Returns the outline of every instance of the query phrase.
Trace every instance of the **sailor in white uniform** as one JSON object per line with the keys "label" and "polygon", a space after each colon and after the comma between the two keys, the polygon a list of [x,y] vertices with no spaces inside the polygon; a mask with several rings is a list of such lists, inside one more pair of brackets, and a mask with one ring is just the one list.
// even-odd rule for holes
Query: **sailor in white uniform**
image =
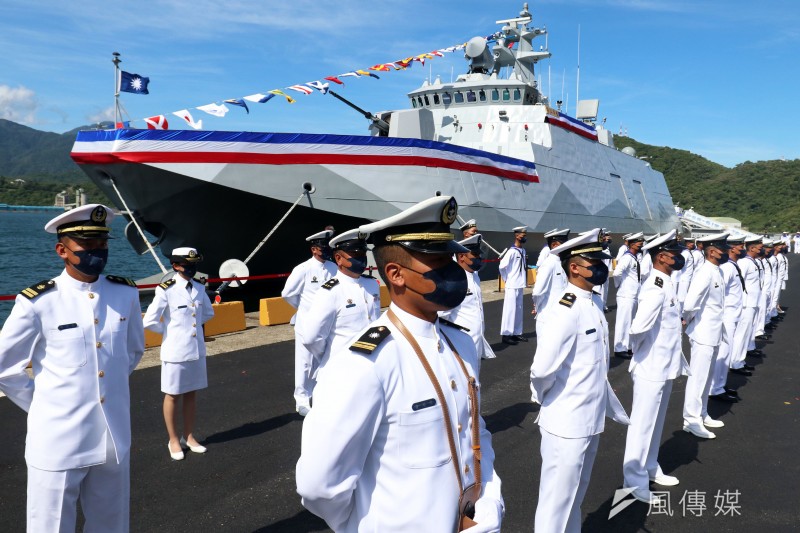
{"label": "sailor in white uniform", "polygon": [[527,227],[521,226],[513,229],[515,240],[514,245],[508,249],[500,260],[499,269],[500,274],[505,283],[505,292],[501,323],[501,334],[503,343],[515,345],[521,342],[527,342],[527,338],[522,336],[523,318],[523,291],[527,284],[527,254],[524,245],[527,240]]}
{"label": "sailor in white uniform", "polygon": [[[628,251],[628,239],[633,235],[637,233],[629,233],[622,236],[623,244],[618,248],[615,260],[618,264],[624,254],[624,253]],[[609,275],[613,276],[613,272]]]}
{"label": "sailor in white uniform", "polygon": [[712,373],[709,395],[709,399],[730,403],[735,403],[739,401],[738,391],[726,386],[728,372],[732,361],[737,333],[742,312],[745,284],[738,261],[744,254],[744,248],[745,236],[729,237],[726,242],[730,248],[728,252],[728,260],[720,265],[720,270],[725,287],[723,320],[728,336],[721,342],[719,352]]}
{"label": "sailor in white uniform", "polygon": [[[608,289],[610,281],[610,276],[604,283],[596,288],[601,294],[603,300],[604,312],[608,312],[608,295],[609,291]],[[602,246],[605,252],[610,255],[610,246],[613,240],[611,235],[606,228],[601,228],[601,235],[603,239]],[[613,258],[603,259],[603,261],[611,273],[614,269]]]}
{"label": "sailor in white uniform", "polygon": [[631,354],[631,347],[629,333],[631,324],[636,311],[637,299],[641,282],[640,262],[637,256],[643,244],[643,233],[639,232],[628,237],[628,249],[618,261],[614,273],[614,282],[617,289],[616,298],[617,305],[614,338],[614,351],[616,356],[629,358]]}
{"label": "sailor in white uniform", "polygon": [[705,261],[695,273],[685,301],[683,317],[687,325],[686,332],[691,342],[691,358],[690,373],[686,386],[683,414],[684,418],[683,430],[702,438],[712,439],[717,436],[705,427],[717,428],[724,426],[723,422],[707,416],[707,405],[712,373],[721,341],[729,339],[723,322],[724,298],[725,288],[719,265],[728,259],[727,233],[697,239],[698,244],[703,243]]}
{"label": "sailor in white uniform", "polygon": [[[646,253],[642,253],[640,257],[640,277],[641,279],[640,284],[644,284],[652,269],[652,261],[651,254]],[[660,237],[660,233],[644,237],[644,243],[642,248],[642,252],[647,244]]]}
{"label": "sailor in white uniform", "polygon": [[[761,340],[767,340],[766,334],[767,310],[771,303],[771,289],[773,277],[772,268],[767,259],[772,255],[773,241],[769,239],[764,239],[763,242],[762,254],[757,260],[761,268],[762,276],[762,289],[758,312],[754,328],[755,338]],[[753,347],[755,346],[753,341]]]}
{"label": "sailor in white uniform", "polygon": [[443,322],[436,314],[461,304],[468,288],[466,272],[453,261],[451,255],[468,252],[454,240],[449,227],[456,218],[457,205],[453,197],[439,196],[424,201],[396,215],[358,228],[375,246],[373,251],[379,272],[388,287],[392,302],[389,310],[352,342],[350,348],[332,355],[315,393],[315,405],[303,424],[301,454],[296,470],[297,490],[306,509],[321,517],[336,533],[375,532],[452,532],[459,521],[459,499],[463,491],[470,504],[463,524],[475,524],[465,531],[472,533],[500,531],[504,509],[500,480],[493,469],[494,455],[490,436],[480,415],[480,391],[476,377],[478,360],[472,340],[460,327]]}
{"label": "sailor in white uniform", "polygon": [[686,248],[680,253],[684,257],[685,265],[682,270],[673,272],[673,280],[680,308],[682,314],[684,301],[694,273],[695,265],[694,256],[692,252],[695,246],[695,237],[686,237],[682,240]]}
{"label": "sailor in white uniform", "polygon": [[[325,230],[305,238],[310,245],[312,257],[294,268],[287,280],[281,296],[298,311],[292,319],[292,324],[296,325],[303,320],[305,313],[309,310],[315,294],[321,286],[336,274],[336,264],[325,258],[330,256],[328,243],[333,234],[332,230]],[[295,335],[295,381],[294,396],[296,404],[296,410],[301,416],[305,416],[311,408],[311,394],[314,387],[313,372],[313,357],[303,344],[299,336]]]}
{"label": "sailor in white uniform", "polygon": [[[461,304],[451,309],[439,313],[440,317],[464,327],[471,337],[476,348],[480,366],[480,359],[491,359],[496,357],[491,347],[484,337],[485,325],[481,287],[478,272],[482,266],[481,234],[476,234],[469,238],[459,241],[459,244],[467,248],[470,252],[456,254],[456,262],[466,271],[468,286],[466,297]],[[476,371],[480,370],[479,365]]]}
{"label": "sailor in white uniform", "polygon": [[471,237],[478,233],[477,223],[475,219],[470,219],[458,228],[462,231],[463,238],[466,239]]}
{"label": "sailor in white uniform", "polygon": [[[746,364],[746,356],[751,349],[749,345],[753,342],[755,322],[761,295],[762,276],[760,264],[757,259],[761,253],[763,245],[761,236],[745,239],[745,255],[737,263],[744,281],[742,300],[742,309],[739,321],[735,330],[730,363],[729,364],[730,372],[746,376],[752,376],[751,366]],[[753,355],[760,355],[761,351],[753,352]]]}
{"label": "sailor in white uniform", "polygon": [[800,231],[798,231],[793,238],[794,245],[793,252],[796,254],[800,253]]}
{"label": "sailor in white uniform", "polygon": [[[129,528],[130,454],[131,439],[129,377],[144,353],[144,337],[138,291],[132,281],[114,276],[100,276],[108,258],[109,223],[114,214],[102,204],[89,204],[64,213],[49,221],[44,230],[59,236],[54,248],[65,268],[61,275],[26,288],[17,297],[13,308],[0,333],[0,390],[28,414],[25,456],[28,468],[27,505],[27,532],[75,531],[78,500],[85,516],[85,532],[127,532]],[[32,366],[32,380],[26,372],[29,362]]]}
{"label": "sailor in white uniform", "polygon": [[558,234],[559,232],[564,231],[557,228],[553,228],[553,229],[545,233],[544,234],[545,242],[543,246],[538,255],[536,263],[537,268],[541,266],[546,258],[550,255],[550,249],[553,247],[551,237]]}
{"label": "sailor in white uniform", "polygon": [[[567,284],[566,275],[561,266],[561,262],[558,256],[549,253],[549,251],[569,240],[570,228],[559,230],[555,230],[545,234],[549,248],[548,253],[537,263],[536,279],[532,289],[533,311],[539,319],[545,311],[553,296],[560,298]],[[539,330],[537,321],[537,336]]]}
{"label": "sailor in white uniform", "polygon": [[687,373],[688,365],[684,359],[681,346],[682,328],[680,311],[671,277],[672,272],[683,268],[685,262],[681,253],[684,248],[676,239],[676,231],[673,230],[662,237],[656,238],[644,246],[644,253],[652,257],[653,273],[643,285],[638,297],[638,309],[630,330],[634,354],[628,369],[634,382],[633,403],[627,435],[623,467],[624,487],[635,488],[632,494],[635,498],[649,504],[656,500],[649,489],[649,481],[664,486],[675,486],[680,481],[675,477],[664,474],[658,462],[658,453],[667,409],[674,379]]}
{"label": "sailor in white uniform", "polygon": [[541,405],[538,418],[541,436],[541,452],[542,462],[538,502],[535,519],[535,531],[539,533],[560,532],[579,532],[581,528],[581,505],[587,489],[606,414],[624,425],[630,422],[608,381],[609,357],[608,325],[605,319],[600,296],[591,290],[602,283],[609,273],[602,260],[608,257],[600,243],[599,228],[581,234],[550,251],[560,257],[569,280],[568,288],[541,320],[548,334],[539,337],[530,375],[532,400]]}
{"label": "sailor in white uniform", "polygon": [[[194,279],[198,263],[202,261],[202,255],[193,247],[181,247],[173,250],[170,258],[175,272],[174,276],[156,287],[153,300],[146,312],[143,321],[145,328],[163,335],[160,353],[162,363],[161,374],[161,391],[165,394],[163,412],[169,438],[168,447],[172,460],[184,460],[183,446],[196,453],[206,453],[206,448],[197,441],[194,435],[196,408],[196,391],[207,388],[206,353],[203,325],[214,316],[214,312],[203,282]],[[183,413],[183,433],[178,433],[178,412]]]}
{"label": "sailor in white uniform", "polygon": [[777,301],[782,279],[782,275],[780,262],[778,258],[781,254],[781,249],[782,243],[779,241],[774,243],[772,253],[767,259],[772,271],[772,278],[770,298],[770,305],[767,311],[766,321],[769,325],[771,321],[774,329],[776,318],[778,314],[777,309]]}
{"label": "sailor in white uniform", "polygon": [[378,282],[374,277],[362,275],[367,266],[367,251],[366,236],[355,229],[341,234],[331,239],[330,244],[338,270],[337,274],[321,286],[303,320],[295,325],[295,333],[315,359],[316,379],[320,379],[332,353],[336,354],[347,348],[349,341],[380,316],[380,295]]}
{"label": "sailor in white uniform", "polygon": [[783,317],[784,311],[780,305],[780,292],[786,289],[788,278],[788,254],[790,247],[789,239],[786,239],[781,247],[781,252],[778,257],[779,263],[780,289],[778,293],[776,309],[779,315]]}

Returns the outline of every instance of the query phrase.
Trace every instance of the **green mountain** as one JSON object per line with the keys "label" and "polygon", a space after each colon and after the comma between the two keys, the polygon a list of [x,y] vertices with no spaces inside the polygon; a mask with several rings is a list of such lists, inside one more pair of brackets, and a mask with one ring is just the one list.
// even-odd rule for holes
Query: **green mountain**
{"label": "green mountain", "polygon": [[69,154],[75,139],[75,131],[60,134],[40,131],[5,119],[0,119],[0,176],[28,179],[41,179],[49,181],[62,181],[69,182],[85,176],[70,158]]}

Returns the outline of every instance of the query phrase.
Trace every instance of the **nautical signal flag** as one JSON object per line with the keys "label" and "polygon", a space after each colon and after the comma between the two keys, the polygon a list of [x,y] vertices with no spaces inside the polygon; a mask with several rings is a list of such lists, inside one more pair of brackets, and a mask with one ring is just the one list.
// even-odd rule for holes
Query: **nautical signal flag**
{"label": "nautical signal flag", "polygon": [[202,129],[202,120],[195,121],[191,114],[187,109],[183,109],[172,114],[181,118],[187,122],[189,126],[196,130]]}
{"label": "nautical signal flag", "polygon": [[247,105],[243,99],[241,98],[236,98],[232,99],[227,99],[223,102],[242,107],[246,110],[247,114],[249,114],[249,109]]}
{"label": "nautical signal flag", "polygon": [[120,91],[138,94],[149,94],[148,88],[149,78],[123,71],[120,71],[120,78],[118,90]]}
{"label": "nautical signal flag", "polygon": [[144,121],[147,125],[148,129],[168,130],[168,121],[164,115],[159,115],[157,116],[149,117],[144,119]]}

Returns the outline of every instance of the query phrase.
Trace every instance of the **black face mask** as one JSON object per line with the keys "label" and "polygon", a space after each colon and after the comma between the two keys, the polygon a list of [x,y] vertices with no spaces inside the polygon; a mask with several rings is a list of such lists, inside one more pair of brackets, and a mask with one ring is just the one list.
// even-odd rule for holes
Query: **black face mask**
{"label": "black face mask", "polygon": [[685,265],[685,258],[680,254],[672,255],[674,262],[670,267],[674,271],[679,271],[683,269]]}
{"label": "black face mask", "polygon": [[583,267],[587,269],[592,272],[592,275],[588,277],[583,276],[585,279],[594,285],[603,285],[607,281],[609,273],[609,267],[604,263],[600,262],[600,263]]}
{"label": "black face mask", "polygon": [[422,273],[406,266],[403,267],[419,274],[424,278],[433,281],[435,288],[432,292],[425,293],[421,293],[406,285],[411,290],[420,294],[427,300],[446,309],[451,309],[456,307],[462,303],[466,295],[468,288],[468,284],[465,271],[456,263],[452,261],[445,266]]}
{"label": "black face mask", "polygon": [[180,265],[184,268],[183,269],[182,273],[189,278],[193,278],[197,272],[197,267],[194,265],[190,265],[186,264],[184,265]]}
{"label": "black face mask", "polygon": [[329,261],[334,261],[333,254],[333,249],[329,246],[326,245],[321,247],[321,255],[324,260]]}
{"label": "black face mask", "polygon": [[366,270],[367,264],[366,257],[349,256],[350,266],[345,268],[351,272],[360,276]]}
{"label": "black face mask", "polygon": [[725,263],[729,260],[729,255],[725,253],[724,252],[718,260],[718,263],[721,265]]}
{"label": "black face mask", "polygon": [[74,255],[78,257],[80,261],[77,265],[72,265],[80,272],[89,276],[99,276],[103,271],[108,259],[108,249],[97,249],[77,251],[69,249]]}
{"label": "black face mask", "polygon": [[472,258],[471,262],[469,266],[473,271],[477,271],[481,269],[482,267],[483,262],[482,258],[478,257],[479,258]]}
{"label": "black face mask", "polygon": [[604,241],[602,244],[602,248],[604,249],[608,249],[610,244],[608,241]]}
{"label": "black face mask", "polygon": [[738,252],[737,253],[738,258],[742,258],[746,255],[746,251],[744,248]]}
{"label": "black face mask", "polygon": [[519,242],[523,244],[527,242],[527,237],[523,237],[519,239]]}

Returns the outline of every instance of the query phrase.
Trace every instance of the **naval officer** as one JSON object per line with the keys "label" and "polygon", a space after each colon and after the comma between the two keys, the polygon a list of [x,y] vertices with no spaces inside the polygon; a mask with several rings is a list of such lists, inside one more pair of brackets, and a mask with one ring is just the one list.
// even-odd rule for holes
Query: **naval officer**
{"label": "naval officer", "polygon": [[513,227],[514,237],[514,245],[508,249],[500,260],[499,269],[500,274],[505,283],[505,292],[501,323],[501,330],[502,342],[506,344],[515,345],[521,342],[527,342],[527,338],[522,336],[523,318],[523,291],[527,284],[527,254],[524,245],[527,240],[527,226]]}
{"label": "naval officer", "polygon": [[362,275],[367,266],[367,252],[366,235],[360,233],[357,228],[336,236],[329,242],[338,268],[337,274],[321,286],[303,320],[296,325],[295,331],[305,347],[315,358],[317,371],[320,377],[331,355],[339,353],[356,334],[363,330],[380,315],[380,296],[378,282],[374,277]]}
{"label": "naval officer", "polygon": [[682,328],[680,310],[671,276],[673,272],[682,270],[685,263],[681,253],[684,248],[676,239],[676,231],[672,230],[664,236],[654,239],[644,246],[644,252],[651,257],[652,274],[643,284],[638,297],[638,308],[630,330],[633,354],[629,369],[634,385],[631,423],[628,427],[623,467],[624,486],[634,488],[632,495],[638,500],[650,504],[656,501],[649,489],[649,481],[664,486],[678,485],[677,477],[664,474],[658,462],[658,453],[667,409],[674,379],[686,373],[688,366],[682,354]]}
{"label": "naval officer", "polygon": [[[0,390],[28,414],[25,456],[28,468],[27,507],[27,532],[75,531],[78,500],[85,519],[84,532],[125,532],[129,531],[130,451],[131,440],[129,378],[144,352],[144,338],[138,292],[133,281],[113,276],[100,277],[108,257],[109,223],[114,215],[106,206],[89,204],[61,214],[46,224],[45,231],[58,235],[55,250],[65,269],[56,278],[35,284],[21,292],[0,334]],[[25,370],[30,362],[33,378],[29,378]]]}
{"label": "naval officer", "polygon": [[[647,279],[652,269],[652,259],[651,254],[643,253],[640,260],[640,274],[641,284],[643,284]],[[644,243],[642,247],[642,252],[647,244],[660,237],[660,233],[644,237]]]}
{"label": "naval officer", "polygon": [[743,290],[741,315],[735,331],[732,347],[731,359],[729,364],[730,372],[746,376],[751,376],[750,365],[746,364],[745,359],[750,349],[750,345],[753,341],[756,317],[758,312],[762,282],[762,277],[760,264],[757,259],[761,253],[763,246],[761,237],[745,238],[745,255],[737,263],[744,281]]}
{"label": "naval officer", "polygon": [[[206,353],[203,325],[215,315],[203,283],[194,279],[198,265],[203,259],[194,247],[181,247],[173,250],[170,258],[175,275],[157,286],[153,300],[146,312],[143,321],[145,328],[163,335],[160,353],[162,363],[161,374],[161,389],[164,394],[163,413],[169,438],[168,447],[172,460],[184,460],[183,446],[188,447],[193,453],[204,453],[208,450],[196,440],[194,433],[196,410],[196,391],[207,388]],[[182,402],[183,434],[178,432],[178,409]]]}
{"label": "naval officer", "polygon": [[[605,252],[610,255],[610,246],[612,243],[612,236],[606,228],[601,228],[602,246]],[[608,288],[610,280],[608,279],[602,285],[598,286],[598,290],[601,294],[603,300],[604,312],[608,312]],[[614,267],[613,263],[614,259],[611,257],[607,259],[603,259],[603,263],[606,265],[610,272],[612,272]]]}
{"label": "naval officer", "polygon": [[466,272],[468,287],[464,301],[459,305],[449,310],[439,312],[440,317],[464,327],[472,339],[478,355],[478,359],[491,359],[496,357],[491,347],[484,337],[485,325],[480,279],[478,272],[482,268],[481,234],[476,234],[469,238],[459,241],[459,244],[467,248],[470,252],[456,254],[456,261]]}
{"label": "naval officer", "polygon": [[614,337],[614,351],[616,356],[628,358],[631,354],[631,349],[629,333],[631,323],[636,311],[636,306],[641,280],[640,264],[638,256],[644,241],[643,233],[639,232],[628,236],[628,248],[618,261],[614,273],[614,281],[617,289],[616,298],[617,307]]}
{"label": "naval officer", "polygon": [[[614,258],[617,264],[621,260],[624,253],[628,251],[628,240],[631,236],[636,234],[635,232],[633,233],[629,233],[622,236],[623,243],[618,249],[615,258]],[[611,276],[615,275],[612,272]]]}
{"label": "naval officer", "polygon": [[690,374],[686,384],[683,414],[684,418],[683,430],[702,438],[712,439],[717,436],[706,427],[716,428],[724,426],[724,422],[711,418],[707,413],[707,405],[712,373],[719,350],[720,343],[729,339],[723,320],[725,286],[719,265],[728,259],[727,233],[697,239],[698,244],[702,243],[705,259],[694,275],[692,283],[688,290],[684,306],[683,316],[687,326],[686,332],[691,342],[691,355]]}
{"label": "naval officer", "polygon": [[570,228],[559,230],[554,230],[545,234],[549,248],[547,253],[537,264],[536,279],[532,291],[533,313],[540,317],[550,302],[551,294],[560,297],[567,284],[566,275],[563,270],[558,256],[548,252],[566,242],[569,238]]}
{"label": "naval officer", "polygon": [[676,292],[680,307],[682,312],[686,294],[691,283],[695,268],[695,265],[692,250],[695,246],[695,238],[691,237],[687,237],[682,240],[686,248],[680,253],[684,258],[685,264],[684,268],[679,271],[673,272],[673,278],[676,288]]}
{"label": "naval officer", "polygon": [[569,282],[566,290],[540,320],[547,335],[540,336],[530,373],[532,400],[541,405],[538,422],[540,428],[542,465],[535,528],[536,533],[561,532],[579,532],[581,528],[580,505],[586,493],[606,414],[624,425],[630,422],[607,380],[609,365],[608,326],[604,316],[601,297],[591,290],[605,281],[609,273],[602,260],[607,258],[600,241],[598,228],[579,235],[550,251],[560,258]]}
{"label": "naval officer", "polygon": [[475,525],[465,530],[471,533],[499,531],[504,508],[500,481],[493,468],[494,456],[490,436],[480,415],[480,391],[476,377],[478,361],[472,339],[457,326],[442,322],[436,314],[461,304],[469,287],[464,270],[453,261],[451,255],[468,252],[454,240],[449,227],[456,218],[457,205],[453,197],[439,196],[423,201],[396,215],[358,228],[375,247],[373,251],[379,272],[388,287],[392,302],[389,309],[346,349],[332,356],[315,393],[315,405],[303,424],[301,457],[297,464],[297,489],[306,508],[324,519],[335,532],[452,532],[459,521],[459,498],[466,492],[465,507]]}
{"label": "naval officer", "polygon": [[[310,308],[315,294],[321,286],[336,274],[336,265],[325,258],[329,255],[329,241],[333,234],[332,230],[327,229],[306,238],[310,246],[312,257],[295,267],[288,278],[281,296],[298,311],[291,321],[295,326],[302,321],[305,314]],[[294,396],[296,404],[296,411],[302,416],[306,416],[311,407],[311,394],[314,387],[313,372],[313,357],[296,333],[295,338],[295,381]]]}
{"label": "naval officer", "polygon": [[475,219],[471,219],[467,221],[459,228],[462,232],[463,238],[466,239],[471,237],[478,233],[477,223]]}

